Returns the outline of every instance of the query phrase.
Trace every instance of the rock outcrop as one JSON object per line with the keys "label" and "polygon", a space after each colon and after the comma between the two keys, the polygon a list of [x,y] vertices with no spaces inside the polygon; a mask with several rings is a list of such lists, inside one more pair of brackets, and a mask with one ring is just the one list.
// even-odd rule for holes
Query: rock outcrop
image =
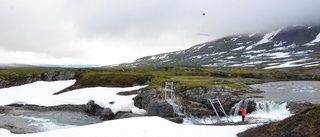
{"label": "rock outcrop", "polygon": [[163,100],[161,94],[164,91],[161,89],[149,89],[151,90],[141,91],[140,91],[136,97],[134,99],[134,103],[138,108],[146,110],[147,114],[145,115],[151,116],[170,117],[175,117],[176,115],[173,109],[173,108],[167,101]]}
{"label": "rock outcrop", "polygon": [[37,81],[53,81],[64,80],[68,80],[75,79],[76,74],[75,72],[65,71],[51,71],[40,74],[27,74],[22,76],[20,75],[14,75],[6,77],[2,76],[2,78],[0,75],[0,88],[7,88],[13,86],[17,86],[31,83]]}
{"label": "rock outcrop", "polygon": [[309,102],[290,102],[287,104],[287,108],[289,108],[290,112],[295,113],[296,113],[304,108],[308,106],[310,106],[315,105]]}
{"label": "rock outcrop", "polygon": [[[227,86],[211,86],[209,87],[200,87],[186,90],[180,92],[176,94],[176,103],[180,105],[183,110],[182,110],[186,115],[190,115],[198,117],[208,116],[211,115],[215,115],[211,104],[208,99],[214,99],[219,98],[222,105],[227,114],[231,111],[233,106],[237,103],[246,97],[239,95],[237,96],[232,94],[232,92],[238,92],[255,93],[260,92],[259,90],[249,89],[251,88],[245,89],[237,89],[231,88]],[[138,94],[133,100],[135,105],[141,109],[145,109],[148,116],[173,117],[177,116],[171,104],[170,104],[165,100],[163,100],[163,89],[148,89],[150,90],[140,91]],[[247,112],[251,112],[255,110],[255,103],[252,101],[248,101],[246,104],[247,108]],[[214,104],[216,109],[220,108],[219,104]],[[219,115],[224,115],[222,111],[218,111]]]}
{"label": "rock outcrop", "polygon": [[110,120],[114,118],[114,114],[110,108],[104,108],[95,103],[93,100],[91,100],[86,104],[85,108],[85,112],[86,112],[91,115],[95,116],[99,116],[102,120]]}
{"label": "rock outcrop", "polygon": [[[181,92],[181,95],[187,100],[188,112],[189,112],[193,115],[197,116],[202,115],[210,115],[214,112],[212,112],[213,109],[211,104],[208,99],[219,99],[223,107],[227,114],[231,112],[230,111],[235,104],[244,99],[246,98],[240,95],[238,96],[232,94],[232,92],[237,92],[239,91],[247,93],[255,93],[260,92],[260,91],[252,89],[237,89],[231,88],[227,86],[211,86],[209,87],[204,87],[206,88],[200,87],[191,89]],[[249,108],[248,111],[249,112],[253,111],[255,107],[251,105],[254,102],[249,102],[248,105]],[[219,108],[219,104],[215,104],[215,108]],[[218,111],[219,115],[223,115],[223,113]]]}

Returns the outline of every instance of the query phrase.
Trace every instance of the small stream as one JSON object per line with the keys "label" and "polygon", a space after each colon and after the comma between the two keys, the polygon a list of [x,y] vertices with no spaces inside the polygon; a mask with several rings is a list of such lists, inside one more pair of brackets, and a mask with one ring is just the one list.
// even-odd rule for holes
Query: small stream
{"label": "small stream", "polygon": [[2,114],[0,116],[0,127],[5,128],[9,130],[14,133],[22,134],[27,133],[32,133],[48,131],[59,129],[68,128],[72,127],[85,125],[99,123],[103,121],[98,117],[94,116],[89,116],[86,114],[81,112],[65,111],[44,111],[20,110],[12,110],[8,113]]}
{"label": "small stream", "polygon": [[[273,82],[261,84],[250,85],[250,87],[259,89],[264,92],[260,94],[257,95],[262,96],[263,96],[262,100],[271,100],[283,102],[299,101],[300,102],[308,102],[316,104],[320,104],[320,81],[284,81],[280,82]],[[259,100],[259,98],[258,98],[254,100]]]}

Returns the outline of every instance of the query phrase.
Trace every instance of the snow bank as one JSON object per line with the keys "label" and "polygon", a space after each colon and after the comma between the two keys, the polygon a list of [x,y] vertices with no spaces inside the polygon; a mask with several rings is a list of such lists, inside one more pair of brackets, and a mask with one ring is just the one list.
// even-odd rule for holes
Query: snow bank
{"label": "snow bank", "polygon": [[224,137],[234,137],[239,132],[246,130],[250,126],[207,126],[185,125],[177,124],[164,119],[159,117],[138,117],[136,118],[130,118],[118,120],[107,121],[102,123],[91,125],[77,127],[38,133],[17,135],[9,133],[7,130],[0,129],[1,136],[12,137],[60,137],[87,137],[91,136],[98,137],[103,137],[107,136],[112,137],[181,137],[194,137],[202,135],[206,135]]}
{"label": "snow bank", "polygon": [[[108,107],[115,113],[119,111],[130,111],[134,108],[134,112],[141,114],[146,112],[135,107],[134,106],[132,98],[136,95],[124,96],[120,96],[116,95],[118,92],[136,90],[146,86],[138,86],[126,88],[111,88],[101,87],[87,88],[79,89],[57,95],[52,95],[55,93],[75,83],[75,80],[69,80],[67,81],[62,81],[48,82],[40,81],[20,86],[8,88],[0,89],[0,105],[6,105],[14,103],[25,104],[35,104],[45,106],[53,106],[65,104],[72,104],[76,105],[81,104],[86,104],[88,101],[93,100],[98,104],[103,107]],[[111,106],[110,102],[115,102]]]}

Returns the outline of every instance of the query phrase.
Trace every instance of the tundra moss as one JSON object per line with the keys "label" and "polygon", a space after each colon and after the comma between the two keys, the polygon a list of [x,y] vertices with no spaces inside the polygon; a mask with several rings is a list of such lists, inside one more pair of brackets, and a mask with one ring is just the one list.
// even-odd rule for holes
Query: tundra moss
{"label": "tundra moss", "polygon": [[222,67],[192,67],[170,66],[165,66],[161,68],[81,68],[77,69],[59,68],[20,68],[0,69],[0,78],[4,79],[19,80],[24,80],[30,77],[37,76],[44,73],[52,71],[71,71],[76,73],[76,83],[69,89],[74,89],[86,87],[102,86],[103,87],[125,87],[139,85],[149,85],[145,88],[157,88],[164,87],[165,82],[174,82],[177,89],[180,90],[188,89],[196,87],[205,87],[215,85],[227,86],[233,88],[239,89],[248,87],[247,85],[283,80],[318,80],[320,77],[319,71],[320,67],[300,68],[292,68],[272,69],[268,70],[252,68]]}

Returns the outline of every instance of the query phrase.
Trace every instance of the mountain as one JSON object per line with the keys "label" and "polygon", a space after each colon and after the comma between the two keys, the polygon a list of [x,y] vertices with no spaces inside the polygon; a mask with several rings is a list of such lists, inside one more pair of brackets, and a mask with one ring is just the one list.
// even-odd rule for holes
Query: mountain
{"label": "mountain", "polygon": [[232,67],[239,66],[250,67],[267,68],[287,67],[302,66],[306,67],[311,66],[320,66],[320,26],[295,25],[297,26],[282,27],[284,28],[264,33],[256,33],[236,35],[230,36],[207,42],[193,46],[188,49],[184,50],[143,57],[136,60],[130,63],[126,63],[115,65],[119,67],[154,67],[161,66],[166,64],[170,65],[193,66],[225,66]]}
{"label": "mountain", "polygon": [[36,67],[33,65],[25,64],[11,63],[0,63],[0,68],[16,68],[31,67]]}

